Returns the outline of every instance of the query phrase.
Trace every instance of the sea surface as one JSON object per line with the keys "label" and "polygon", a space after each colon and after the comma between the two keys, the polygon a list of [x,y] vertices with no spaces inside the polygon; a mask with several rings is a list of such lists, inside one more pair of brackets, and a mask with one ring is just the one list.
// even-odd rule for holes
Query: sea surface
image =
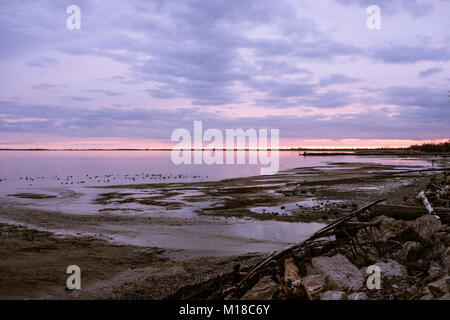
{"label": "sea surface", "polygon": [[[214,201],[194,202],[184,201],[184,196],[192,195],[193,189],[175,197],[171,200],[185,202],[185,206],[176,210],[169,210],[163,206],[151,206],[131,204],[123,204],[129,209],[138,209],[139,211],[102,212],[104,206],[93,201],[99,193],[114,192],[140,192],[139,190],[107,189],[103,186],[175,182],[207,181],[260,175],[260,164],[227,165],[187,164],[177,165],[172,162],[170,151],[0,151],[0,204],[13,205],[13,209],[4,209],[0,215],[0,222],[24,225],[62,235],[90,235],[117,243],[148,247],[163,248],[184,256],[220,256],[242,254],[253,252],[266,253],[303,240],[322,227],[323,223],[311,223],[276,221],[272,220],[261,221],[253,218],[214,217],[199,215],[197,209],[215,205]],[[374,163],[393,165],[398,169],[408,169],[412,166],[427,167],[437,165],[437,159],[427,158],[380,156],[305,156],[293,151],[281,151],[279,155],[279,171],[300,167],[314,167],[321,166],[321,170],[333,170],[333,163]],[[17,193],[32,193],[53,195],[52,199],[17,198]],[[24,214],[22,208],[37,209],[42,213]],[[71,215],[74,219],[66,219],[62,213]],[[152,189],[155,194],[164,185]],[[121,216],[115,223],[114,215]],[[100,188],[85,188],[90,186],[100,186]],[[338,168],[346,168],[342,164]]]}
{"label": "sea surface", "polygon": [[[0,194],[14,192],[18,190],[34,190],[47,187],[60,187],[81,188],[87,186],[95,186],[171,182],[207,181],[259,175],[261,166],[260,161],[256,164],[183,164],[177,165],[173,163],[170,151],[0,151]],[[279,151],[279,171],[300,167],[307,167],[322,166],[336,162],[367,162],[400,166],[433,166],[432,158],[416,157],[374,156],[303,156],[297,151]]]}

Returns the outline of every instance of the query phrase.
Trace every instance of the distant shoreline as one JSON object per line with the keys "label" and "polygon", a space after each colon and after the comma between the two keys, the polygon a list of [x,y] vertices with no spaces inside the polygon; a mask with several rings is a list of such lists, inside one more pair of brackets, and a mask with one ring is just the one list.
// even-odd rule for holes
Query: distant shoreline
{"label": "distant shoreline", "polygon": [[267,150],[290,151],[303,151],[326,152],[335,151],[335,152],[350,151],[406,151],[411,149],[405,148],[317,148],[289,148],[269,149],[271,148],[263,149],[235,149],[207,149],[209,148],[198,149],[192,148],[182,149],[174,148],[176,149],[168,148],[140,148],[136,149],[132,148],[65,148],[61,149],[45,148],[0,148],[0,151],[165,151],[180,150],[203,151],[220,150],[224,151],[231,150],[238,151]]}
{"label": "distant shoreline", "polygon": [[102,149],[98,148],[90,149],[52,149],[36,148],[24,149],[4,148],[0,148],[0,151],[19,151],[38,152],[40,151],[49,152],[113,152],[122,151],[127,152],[131,151],[136,152],[165,152],[175,150],[184,151],[269,151],[292,152],[299,152],[299,156],[380,156],[437,156],[450,157],[450,153],[444,152],[429,152],[414,150],[407,148],[358,148],[352,149],[348,148],[336,149],[325,149],[303,148],[290,148],[268,149],[216,149],[193,149],[170,149],[166,148],[144,149],[128,149],[124,148],[112,149]]}

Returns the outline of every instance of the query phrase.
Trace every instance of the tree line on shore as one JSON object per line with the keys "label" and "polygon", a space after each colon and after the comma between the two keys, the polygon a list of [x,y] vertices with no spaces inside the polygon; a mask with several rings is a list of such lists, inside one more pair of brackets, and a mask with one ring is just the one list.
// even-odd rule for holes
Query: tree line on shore
{"label": "tree line on shore", "polygon": [[448,141],[440,143],[426,143],[419,145],[413,145],[409,147],[412,150],[426,152],[434,152],[445,153],[450,152],[450,140],[448,140]]}

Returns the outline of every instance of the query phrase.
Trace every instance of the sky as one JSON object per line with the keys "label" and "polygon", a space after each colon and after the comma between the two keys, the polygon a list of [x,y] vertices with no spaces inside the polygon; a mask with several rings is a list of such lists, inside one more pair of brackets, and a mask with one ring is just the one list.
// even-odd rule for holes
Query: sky
{"label": "sky", "polygon": [[[323,0],[319,1],[213,0],[133,0],[127,1],[65,0],[0,0],[0,148],[149,148],[172,147],[171,134],[178,127],[192,131],[194,121],[202,121],[205,129],[279,129],[280,147],[357,147],[404,146],[425,141],[438,141],[450,138],[450,0]],[[67,28],[66,21],[70,15],[65,11],[69,5],[77,5],[81,11],[81,28],[73,30]],[[381,29],[371,30],[367,26],[367,7],[374,4],[380,7]]]}

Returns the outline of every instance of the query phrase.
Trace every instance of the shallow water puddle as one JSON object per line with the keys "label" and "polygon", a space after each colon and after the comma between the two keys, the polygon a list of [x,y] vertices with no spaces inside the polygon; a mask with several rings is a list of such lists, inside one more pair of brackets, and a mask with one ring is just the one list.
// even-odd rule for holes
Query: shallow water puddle
{"label": "shallow water puddle", "polygon": [[295,222],[271,221],[261,221],[252,220],[248,221],[242,221],[226,224],[195,225],[191,225],[184,227],[188,230],[191,230],[200,233],[209,234],[219,236],[228,236],[261,241],[269,241],[287,243],[294,243],[304,240],[310,236],[316,231],[325,226],[325,224],[312,222],[311,223]]}

